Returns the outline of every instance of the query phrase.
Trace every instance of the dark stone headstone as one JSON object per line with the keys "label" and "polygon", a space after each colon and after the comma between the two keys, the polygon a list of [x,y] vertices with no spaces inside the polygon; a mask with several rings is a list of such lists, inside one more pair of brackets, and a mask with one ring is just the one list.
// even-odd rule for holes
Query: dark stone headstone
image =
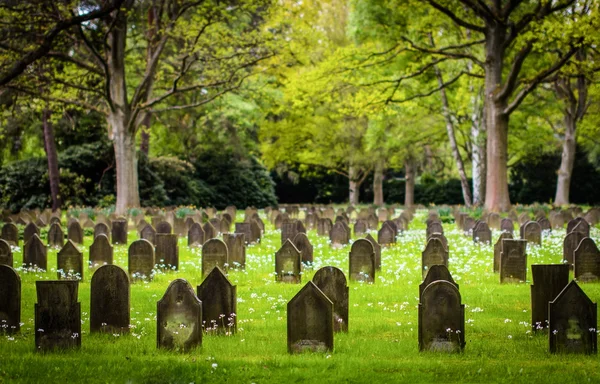
{"label": "dark stone headstone", "polygon": [[374,214],[369,214],[367,217],[367,221],[369,228],[370,229],[374,230],[378,229],[379,223],[378,217]]}
{"label": "dark stone headstone", "polygon": [[179,351],[188,351],[202,344],[202,303],[195,294],[190,284],[185,279],[175,279],[168,287],[163,297],[157,304],[157,348],[171,349]]}
{"label": "dark stone headstone", "polygon": [[491,213],[488,215],[487,222],[488,226],[492,229],[498,230],[501,229],[501,218],[499,214],[495,213]]}
{"label": "dark stone headstone", "polygon": [[501,222],[500,228],[502,232],[507,232],[511,234],[512,235],[514,231],[514,225],[512,220],[508,218],[504,218]]}
{"label": "dark stone headstone", "polygon": [[93,275],[91,281],[90,325],[90,332],[102,332],[114,334],[128,333],[130,322],[130,282],[127,274],[121,267],[114,265],[104,265],[97,269]]}
{"label": "dark stone headstone", "polygon": [[434,265],[444,265],[448,268],[448,263],[449,255],[448,250],[444,248],[444,246],[441,240],[436,238],[431,238],[427,243],[426,247],[422,253],[422,274],[423,278],[425,278],[429,269]]}
{"label": "dark stone headstone", "polygon": [[443,234],[444,233],[443,228],[441,223],[437,221],[435,221],[428,225],[426,229],[426,239],[428,240],[433,233],[439,233]]}
{"label": "dark stone headstone", "polygon": [[202,303],[202,318],[203,329],[206,333],[231,335],[236,332],[237,326],[237,301],[236,286],[232,285],[223,272],[219,267],[214,267],[200,286],[197,287],[197,297]]}
{"label": "dark stone headstone", "polygon": [[372,244],[375,255],[375,266],[376,270],[380,270],[381,268],[381,245],[373,238],[371,234],[367,234],[364,239],[368,240]]}
{"label": "dark stone headstone", "polygon": [[349,242],[349,234],[345,227],[342,223],[338,222],[332,228],[329,235],[331,244],[334,247],[341,247]]}
{"label": "dark stone headstone", "polygon": [[569,266],[566,264],[552,264],[548,265],[534,264],[530,267],[532,268],[533,285],[531,285],[531,295],[532,317],[531,325],[534,332],[541,330],[546,330],[548,326],[548,308],[549,302],[555,299],[568,283],[569,279]]}
{"label": "dark stone headstone", "polygon": [[75,280],[67,280],[53,281],[44,280],[40,281],[36,281],[37,301],[35,305],[35,343],[37,351],[48,351],[56,349],[64,349],[79,348],[81,345],[81,309],[78,301],[78,286],[79,282]]}
{"label": "dark stone headstone", "polygon": [[64,279],[83,280],[84,276],[83,259],[83,254],[71,240],[68,240],[63,247],[57,254],[57,275],[59,280]]}
{"label": "dark stone headstone", "polygon": [[491,244],[491,239],[492,233],[491,235],[491,230],[488,225],[484,222],[481,222],[474,228],[473,233],[473,241],[476,243],[484,243]]}
{"label": "dark stone headstone", "polygon": [[[0,334],[4,333],[9,334],[17,333],[20,329],[21,309],[21,280],[18,274],[11,266],[0,264]],[[0,240],[0,242],[7,243],[3,240]]]}
{"label": "dark stone headstone", "polygon": [[84,237],[83,229],[82,228],[78,221],[74,220],[76,221],[73,221],[68,225],[67,238],[77,244],[83,245]]}
{"label": "dark stone headstone", "polygon": [[262,234],[262,232],[257,220],[252,219],[250,223],[250,231],[252,238],[251,237],[251,242],[256,244],[260,243]]}
{"label": "dark stone headstone", "polygon": [[39,238],[40,236],[40,231],[38,227],[33,222],[29,222],[24,229],[23,235],[23,239],[24,243],[27,243],[31,238],[35,233]]}
{"label": "dark stone headstone", "polygon": [[217,231],[215,227],[209,222],[206,222],[203,227],[203,228],[205,235],[205,242],[209,240],[217,237]]}
{"label": "dark stone headstone", "polygon": [[7,223],[3,225],[1,234],[0,238],[6,241],[11,245],[15,246],[19,246],[19,233],[18,228],[15,224],[11,223]]}
{"label": "dark stone headstone", "polygon": [[297,232],[297,226],[295,220],[288,220],[290,221],[285,221],[282,223],[281,230],[281,244],[283,245],[287,239],[288,240],[293,241],[294,238]]}
{"label": "dark stone headstone", "polygon": [[594,241],[591,238],[587,237],[582,239],[578,246],[574,252],[574,279],[584,282],[592,281],[600,279],[600,253]]}
{"label": "dark stone headstone", "polygon": [[505,239],[513,239],[513,236],[511,232],[501,232],[499,237],[497,241],[494,246],[494,258],[493,271],[495,272],[499,272],[500,270],[500,262],[502,251],[502,241]]}
{"label": "dark stone headstone", "polygon": [[184,218],[175,217],[174,220],[173,228],[174,232],[177,236],[181,237],[187,234],[187,230],[185,220]]}
{"label": "dark stone headstone", "polygon": [[47,236],[48,246],[55,248],[62,248],[64,244],[64,234],[60,224],[56,223],[52,223],[49,228]]}
{"label": "dark stone headstone", "polygon": [[225,271],[226,271],[229,262],[228,257],[228,248],[225,242],[217,238],[214,238],[207,241],[202,248],[202,276],[205,277],[211,272],[214,267],[218,267]]}
{"label": "dark stone headstone", "polygon": [[155,255],[154,246],[148,241],[144,239],[140,239],[131,243],[128,250],[128,272],[132,280],[142,279],[143,280],[151,280],[153,276],[153,271],[155,264]]}
{"label": "dark stone headstone", "polygon": [[435,281],[441,280],[450,282],[452,284],[459,290],[459,285],[454,281],[448,269],[445,265],[441,265],[437,264],[439,265],[434,265],[429,269],[425,278],[423,282],[419,286],[419,302],[421,302],[422,293],[426,287]]}
{"label": "dark stone headstone", "polygon": [[354,281],[375,282],[376,264],[375,253],[372,242],[366,239],[357,239],[352,245],[349,254],[349,271],[350,279]]}
{"label": "dark stone headstone", "polygon": [[47,270],[47,248],[36,234],[23,247],[23,263],[25,267],[29,267],[33,266],[43,270]]}
{"label": "dark stone headstone", "polygon": [[223,233],[223,240],[227,246],[228,254],[228,261],[229,267],[235,269],[240,268],[244,269],[246,260],[246,250],[245,233]]}
{"label": "dark stone headstone", "polygon": [[522,239],[527,240],[527,242],[541,246],[542,244],[542,235],[541,231],[542,231],[540,224],[534,221],[529,221],[524,225],[523,230],[523,234]]}
{"label": "dark stone headstone", "polygon": [[190,227],[188,231],[188,247],[195,247],[200,246],[204,244],[205,236],[204,231],[200,223],[194,222]]}
{"label": "dark stone headstone", "polygon": [[545,218],[541,218],[537,220],[537,221],[540,226],[542,231],[551,231],[552,227],[549,220]]}
{"label": "dark stone headstone", "polygon": [[166,234],[171,234],[172,232],[172,228],[171,224],[167,221],[160,221],[156,226],[156,233],[159,234],[159,233]]}
{"label": "dark stone headstone", "polygon": [[251,243],[252,235],[250,224],[251,223],[235,223],[235,233],[241,233],[245,234],[245,241],[249,244]]}
{"label": "dark stone headstone", "polygon": [[276,281],[281,282],[299,284],[301,281],[301,253],[289,239],[287,239],[281,248],[275,253],[275,263]]}
{"label": "dark stone headstone", "polygon": [[296,223],[296,233],[302,233],[306,234],[307,232],[306,228],[305,228],[304,224],[301,220],[297,220]]}
{"label": "dark stone headstone", "polygon": [[574,252],[583,238],[585,238],[584,234],[578,231],[574,231],[567,234],[564,239],[563,244],[563,261],[567,262],[572,267],[574,263]]}
{"label": "dark stone headstone", "polygon": [[290,301],[287,306],[287,341],[289,353],[300,353],[306,351],[319,352],[332,351],[334,346],[333,341],[334,328],[333,323],[333,304],[329,298],[310,280]]}
{"label": "dark stone headstone", "polygon": [[112,244],[127,244],[128,222],[126,219],[120,219],[112,221],[111,237],[112,239]]}
{"label": "dark stone headstone", "polygon": [[502,250],[500,258],[500,283],[511,282],[526,282],[527,267],[526,240],[512,239],[502,239]]}
{"label": "dark stone headstone", "polygon": [[567,229],[567,234],[576,231],[580,232],[586,236],[584,237],[589,237],[590,235],[590,226],[588,222],[584,219],[580,217],[576,217],[578,218],[573,219],[568,222]]}
{"label": "dark stone headstone", "polygon": [[349,293],[349,289],[345,275],[340,269],[332,266],[327,266],[318,270],[315,274],[312,281],[333,303],[334,332],[348,332]]}
{"label": "dark stone headstone", "polygon": [[313,264],[313,247],[305,233],[299,232],[294,236],[293,243],[296,247],[301,253],[302,257],[302,263],[308,263]]}
{"label": "dark stone headstone", "polygon": [[379,229],[378,234],[378,239],[377,239],[379,244],[384,246],[387,245],[394,244],[396,240],[395,237],[396,234],[393,228],[392,228],[387,222],[382,225],[381,229]]}
{"label": "dark stone headstone", "polygon": [[143,239],[149,241],[152,245],[156,244],[156,232],[152,225],[147,225],[141,230],[140,235],[140,239]]}
{"label": "dark stone headstone", "polygon": [[179,235],[173,234],[156,233],[155,256],[155,261],[162,269],[179,270],[179,259],[178,236]]}
{"label": "dark stone headstone", "polygon": [[419,350],[423,351],[446,352],[459,352],[463,350],[465,345],[464,314],[464,306],[461,302],[461,296],[456,286],[450,282],[441,280],[432,282],[423,291],[419,305],[418,316],[418,328]]}
{"label": "dark stone headstone", "polygon": [[367,234],[368,226],[365,220],[359,219],[354,225],[354,232],[355,236],[357,236],[364,235],[366,232]]}
{"label": "dark stone headstone", "polygon": [[589,298],[580,288],[575,281],[571,281],[549,305],[549,349],[551,353],[572,353],[597,354],[597,304],[592,302]]}
{"label": "dark stone headstone", "polygon": [[8,266],[13,267],[14,263],[12,251],[11,247],[8,242],[2,239],[0,239],[0,265],[4,265]]}
{"label": "dark stone headstone", "polygon": [[89,252],[89,265],[93,268],[104,265],[109,265],[113,264],[113,248],[109,241],[108,237],[104,234],[100,234],[94,238],[94,241],[90,247]]}
{"label": "dark stone headstone", "polygon": [[332,220],[328,218],[320,218],[317,223],[317,234],[320,236],[329,236],[329,234],[333,226]]}

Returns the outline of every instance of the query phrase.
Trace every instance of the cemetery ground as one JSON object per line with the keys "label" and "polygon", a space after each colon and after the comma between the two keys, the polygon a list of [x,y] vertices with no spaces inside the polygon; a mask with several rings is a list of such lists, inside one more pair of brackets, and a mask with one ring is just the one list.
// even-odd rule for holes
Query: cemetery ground
{"label": "cemetery ground", "polygon": [[[530,296],[531,264],[561,263],[565,228],[544,234],[542,248],[528,245],[528,273],[526,282],[517,284],[500,284],[498,274],[493,272],[493,245],[476,244],[453,224],[443,224],[450,250],[449,269],[458,284],[465,308],[465,348],[463,353],[451,354],[418,351],[418,287],[421,282],[421,253],[425,245],[425,220],[428,210],[419,210],[410,225],[410,229],[399,236],[396,244],[382,249],[382,268],[373,284],[350,282],[349,332],[334,334],[334,352],[288,355],[286,340],[286,304],[321,267],[329,265],[340,267],[348,277],[348,256],[350,244],[338,249],[331,249],[327,237],[318,237],[315,229],[307,232],[314,247],[314,266],[303,269],[302,284],[276,283],[274,273],[274,256],[280,245],[280,234],[261,212],[266,228],[262,243],[247,247],[246,270],[229,270],[228,278],[237,288],[237,333],[227,336],[204,335],[201,347],[185,353],[156,349],[157,301],[161,299],[169,283],[177,278],[186,278],[195,289],[202,281],[200,248],[188,248],[186,237],[179,238],[180,271],[158,272],[152,282],[136,282],[131,285],[131,328],[129,334],[117,335],[90,334],[89,322],[91,270],[87,270],[79,287],[79,301],[81,305],[82,337],[80,350],[42,353],[35,351],[34,306],[36,299],[35,280],[56,279],[56,249],[48,250],[48,271],[43,273],[18,269],[22,282],[21,333],[0,338],[0,382],[177,383],[225,382],[238,383],[291,382],[554,382],[569,383],[600,382],[599,359],[597,355],[553,355],[548,352],[548,333],[532,334]],[[581,283],[582,290],[596,303],[600,298],[600,283]],[[127,245],[115,245],[115,264],[127,268]],[[86,261],[93,235],[88,231],[82,250]],[[21,265],[22,249],[14,249],[14,265]],[[591,238],[600,243],[600,228],[591,229]],[[129,229],[129,244],[138,238],[135,229]],[[493,231],[492,242],[497,240],[499,232]],[[237,221],[243,221],[243,212],[238,212]]]}

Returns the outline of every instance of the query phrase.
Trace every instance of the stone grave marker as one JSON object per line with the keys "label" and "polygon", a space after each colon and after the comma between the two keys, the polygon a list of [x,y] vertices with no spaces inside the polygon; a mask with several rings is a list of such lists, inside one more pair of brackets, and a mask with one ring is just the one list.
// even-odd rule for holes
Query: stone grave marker
{"label": "stone grave marker", "polygon": [[464,218],[463,227],[463,231],[466,234],[472,233],[473,230],[475,226],[476,222],[472,217],[467,216]]}
{"label": "stone grave marker", "polygon": [[35,233],[39,238],[40,236],[40,231],[38,227],[32,222],[30,222],[25,226],[23,234],[23,239],[24,243],[27,243]]}
{"label": "stone grave marker", "polygon": [[318,270],[315,274],[312,281],[326,296],[333,304],[333,320],[334,332],[348,332],[349,293],[349,289],[345,275],[340,269],[332,266],[326,266]]}
{"label": "stone grave marker", "polygon": [[244,269],[246,260],[246,250],[245,233],[223,233],[223,240],[227,246],[228,254],[228,261],[229,267],[234,269],[239,268]]}
{"label": "stone grave marker", "polygon": [[262,232],[258,223],[256,220],[251,220],[250,225],[250,231],[252,238],[251,237],[252,242],[258,244],[261,240]]}
{"label": "stone grave marker", "polygon": [[67,235],[67,239],[72,241],[77,244],[83,245],[83,241],[84,237],[83,230],[81,226],[77,220],[73,220],[68,226]]}
{"label": "stone grave marker", "polygon": [[313,264],[313,247],[305,233],[299,232],[294,236],[293,243],[296,247],[301,253],[301,261],[304,263]]}
{"label": "stone grave marker", "polygon": [[530,219],[529,214],[525,212],[522,212],[518,217],[519,224],[522,225],[526,223],[531,220]]}
{"label": "stone grave marker", "polygon": [[364,235],[366,232],[367,234],[368,226],[365,220],[360,219],[356,221],[356,223],[354,225],[354,232],[355,236],[357,236]]}
{"label": "stone grave marker", "polygon": [[582,239],[578,246],[574,252],[574,278],[580,281],[585,282],[594,281],[600,279],[600,253],[594,241],[591,238],[587,237]]}
{"label": "stone grave marker", "polygon": [[473,241],[476,243],[484,243],[491,244],[491,230],[487,224],[488,223],[486,223],[482,221],[474,228],[473,233]]}
{"label": "stone grave marker", "polygon": [[214,238],[207,241],[202,248],[202,276],[205,277],[211,272],[214,267],[218,267],[225,271],[227,270],[229,261],[228,253],[228,248],[225,242],[217,238]]}
{"label": "stone grave marker", "polygon": [[342,223],[336,223],[332,228],[329,235],[331,244],[334,247],[341,247],[349,242],[349,234],[346,229]]}
{"label": "stone grave marker", "polygon": [[422,253],[422,274],[423,278],[425,278],[429,269],[434,265],[444,265],[448,268],[448,263],[449,255],[448,250],[444,248],[442,241],[436,238],[431,238],[427,243],[426,247]]}
{"label": "stone grave marker", "polygon": [[548,324],[548,306],[550,301],[554,300],[557,296],[565,287],[569,281],[569,266],[566,264],[550,264],[546,265],[536,264],[531,265],[532,271],[533,285],[531,285],[532,329],[534,332],[543,330],[547,330]]}
{"label": "stone grave marker", "polygon": [[203,227],[203,229],[205,233],[205,242],[209,240],[209,239],[216,238],[217,236],[217,231],[215,227],[209,222],[206,222]]}
{"label": "stone grave marker", "polygon": [[564,239],[563,244],[563,261],[567,262],[572,268],[574,263],[574,252],[583,238],[585,238],[584,234],[578,231],[574,231],[567,234]]}
{"label": "stone grave marker", "polygon": [[114,265],[104,265],[97,269],[93,275],[91,281],[90,324],[90,332],[100,332],[114,334],[121,334],[129,332],[130,318],[130,283],[127,273],[121,267]]}
{"label": "stone grave marker", "polygon": [[380,270],[381,268],[381,245],[370,235],[372,234],[367,234],[365,237],[366,241],[367,240],[372,244],[375,255],[375,266],[376,270]]}
{"label": "stone grave marker", "polygon": [[585,237],[589,237],[590,233],[590,226],[588,222],[584,219],[580,217],[576,217],[578,218],[573,219],[568,222],[567,229],[567,234],[570,233],[574,231],[578,231],[585,235]]}
{"label": "stone grave marker", "polygon": [[215,230],[215,236],[213,237],[217,237],[219,234],[221,227],[221,221],[220,219],[215,217],[216,218],[211,218],[208,222],[212,225]]}
{"label": "stone grave marker", "polygon": [[502,251],[500,259],[500,282],[503,283],[522,282],[526,281],[527,267],[526,240],[508,239],[502,239]]}
{"label": "stone grave marker", "polygon": [[196,247],[200,246],[204,244],[205,236],[204,231],[200,223],[194,222],[190,227],[188,231],[188,247]]}
{"label": "stone grave marker", "polygon": [[394,244],[396,239],[395,238],[395,231],[387,222],[383,224],[381,228],[378,232],[378,243],[383,246]]}
{"label": "stone grave marker", "polygon": [[283,221],[281,228],[281,244],[284,244],[287,239],[291,240],[292,242],[297,232],[297,226],[295,221],[293,220]]}
{"label": "stone grave marker", "polygon": [[307,232],[306,228],[305,228],[304,224],[301,220],[297,220],[296,223],[296,233],[302,233],[306,234]]}
{"label": "stone grave marker", "polygon": [[432,233],[429,238],[429,239],[433,239],[434,238],[439,239],[442,243],[444,247],[447,251],[449,250],[448,245],[448,241],[444,234],[438,233]]}
{"label": "stone grave marker", "polygon": [[513,235],[514,231],[514,225],[512,220],[508,218],[504,218],[501,222],[500,228],[502,232],[507,232]]}
{"label": "stone grave marker", "polygon": [[541,232],[542,230],[540,224],[534,221],[530,221],[524,225],[523,231],[523,235],[522,239],[528,240],[527,242],[535,244],[541,247],[542,243],[542,237]]}
{"label": "stone grave marker", "polygon": [[[21,280],[17,272],[9,265],[0,264],[0,334],[13,334],[19,332],[20,328],[21,312]],[[0,242],[5,242],[4,240],[0,240]]]}
{"label": "stone grave marker", "polygon": [[418,309],[418,329],[419,351],[446,352],[459,352],[463,350],[465,345],[464,312],[464,306],[461,302],[461,296],[456,286],[448,281],[439,280],[433,282],[426,287],[423,291]]}
{"label": "stone grave marker", "polygon": [[156,228],[158,225],[160,223],[166,220],[165,219],[163,216],[160,215],[156,215],[151,217],[151,224],[153,228]]}
{"label": "stone grave marker", "polygon": [[19,233],[18,228],[15,224],[11,223],[7,223],[3,225],[1,234],[0,238],[8,242],[10,245],[19,246]]}
{"label": "stone grave marker", "polygon": [[152,225],[147,225],[141,230],[140,234],[140,238],[149,241],[152,245],[156,244],[156,232]]}
{"label": "stone grave marker", "polygon": [[223,272],[219,267],[215,266],[210,272],[203,282],[197,288],[197,297],[202,303],[202,322],[204,332],[212,334],[219,334],[230,335],[236,332],[237,326],[237,299],[236,286],[232,285]]}
{"label": "stone grave marker", "polygon": [[292,354],[297,353],[301,353],[306,351],[319,352],[332,351],[334,346],[333,341],[334,325],[333,327],[333,303],[311,280],[288,302],[287,309],[287,336],[288,352]]}
{"label": "stone grave marker", "polygon": [[434,265],[429,269],[425,278],[423,282],[419,286],[419,302],[421,302],[422,294],[425,288],[432,283],[440,280],[449,282],[459,289],[459,285],[454,281],[448,269],[445,265],[441,265],[437,264],[439,265]]}
{"label": "stone grave marker", "polygon": [[428,240],[430,237],[432,233],[439,233],[443,234],[444,233],[442,224],[440,222],[436,221],[428,225],[426,231],[426,239]]}
{"label": "stone grave marker", "polygon": [[155,256],[155,262],[163,268],[171,270],[179,270],[179,259],[178,236],[177,234],[156,233]]}
{"label": "stone grave marker", "polygon": [[112,221],[112,227],[111,232],[112,244],[127,244],[128,225],[128,221],[125,219],[118,219]]}
{"label": "stone grave marker", "polygon": [[513,237],[512,233],[508,232],[501,232],[497,241],[494,246],[494,262],[493,271],[496,273],[500,271],[500,262],[502,251],[502,241],[505,239],[513,239]]}
{"label": "stone grave marker", "polygon": [[159,233],[166,234],[171,234],[172,232],[172,228],[171,224],[167,221],[160,221],[156,226],[156,233],[159,234]]}
{"label": "stone grave marker", "polygon": [[25,244],[23,248],[23,263],[25,267],[29,267],[33,266],[43,270],[47,270],[47,249],[46,247],[37,235],[34,234],[30,241]]}
{"label": "stone grave marker", "polygon": [[202,344],[202,303],[195,294],[191,285],[185,279],[176,279],[170,283],[163,297],[157,304],[157,347],[179,351],[188,351]]}
{"label": "stone grave marker", "polygon": [[2,239],[0,239],[0,265],[6,265],[12,267],[14,262],[13,257],[12,250],[10,244],[6,241]]}
{"label": "stone grave marker", "polygon": [[131,243],[128,250],[128,272],[132,280],[151,280],[153,276],[153,271],[155,264],[155,255],[154,246],[148,240],[140,239]]}
{"label": "stone grave marker", "polygon": [[551,231],[552,227],[549,220],[545,218],[541,218],[538,220],[537,221],[540,226],[542,231]]}
{"label": "stone grave marker", "polygon": [[593,354],[597,354],[597,304],[592,302],[575,281],[571,281],[549,305],[549,349],[551,353],[570,353]]}
{"label": "stone grave marker", "polygon": [[331,219],[327,218],[319,218],[317,224],[317,234],[320,236],[329,236],[329,234],[333,226]]}
{"label": "stone grave marker", "polygon": [[287,239],[281,248],[275,253],[275,263],[276,281],[280,282],[297,284],[301,283],[301,253],[289,239]]}
{"label": "stone grave marker", "polygon": [[99,234],[99,235],[95,237],[94,241],[90,247],[89,252],[89,263],[90,267],[95,268],[99,266],[105,265],[109,265],[113,264],[113,248],[107,236],[103,234]]}
{"label": "stone grave marker", "polygon": [[487,219],[487,223],[490,228],[493,229],[497,230],[501,229],[501,220],[502,220],[499,214],[495,213],[490,213]]}
{"label": "stone grave marker", "polygon": [[186,223],[184,218],[175,217],[174,219],[174,223],[173,228],[175,234],[181,237],[182,236],[186,235],[187,233]]}
{"label": "stone grave marker", "polygon": [[374,214],[369,214],[367,217],[367,222],[370,230],[377,230],[379,225],[379,221],[377,216]]}
{"label": "stone grave marker", "polygon": [[79,348],[81,345],[81,309],[78,301],[78,288],[79,282],[75,280],[62,280],[56,281],[42,280],[36,281],[37,301],[35,305],[35,343],[37,351],[49,351],[57,349],[66,349]]}
{"label": "stone grave marker", "polygon": [[376,266],[375,253],[372,242],[366,239],[358,239],[352,244],[349,256],[349,269],[350,279],[354,281],[360,281],[374,283],[375,281]]}
{"label": "stone grave marker", "polygon": [[63,247],[57,254],[57,273],[58,279],[66,279],[83,280],[84,276],[83,259],[83,254],[70,239],[68,240]]}
{"label": "stone grave marker", "polygon": [[54,248],[62,248],[64,244],[64,234],[60,224],[54,223],[50,225],[47,236],[48,246]]}
{"label": "stone grave marker", "polygon": [[250,223],[244,223],[246,222],[242,223],[235,223],[235,233],[243,233],[245,236],[245,240],[247,244],[251,244],[252,235]]}

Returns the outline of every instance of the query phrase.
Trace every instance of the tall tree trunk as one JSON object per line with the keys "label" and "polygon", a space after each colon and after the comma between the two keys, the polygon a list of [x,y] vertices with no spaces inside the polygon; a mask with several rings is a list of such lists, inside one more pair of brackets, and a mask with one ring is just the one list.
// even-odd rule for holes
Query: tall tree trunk
{"label": "tall tree trunk", "polygon": [[355,166],[350,165],[349,170],[349,203],[352,205],[358,205],[359,203],[360,184],[358,178],[358,171]]}
{"label": "tall tree trunk", "polygon": [[142,121],[140,136],[141,141],[140,144],[140,152],[144,153],[147,157],[149,154],[150,127],[151,121],[151,113],[146,113]]}
{"label": "tall tree trunk", "polygon": [[47,157],[50,188],[52,204],[52,212],[60,209],[61,205],[59,188],[60,182],[58,163],[58,159],[53,127],[50,118],[51,114],[50,110],[46,109],[43,112],[44,146]]}
{"label": "tall tree trunk", "polygon": [[415,176],[416,178],[414,160],[411,158],[407,158],[405,161],[405,201],[404,203],[405,207],[412,207],[414,204],[414,202]]}
{"label": "tall tree trunk", "polygon": [[384,165],[382,160],[378,160],[375,167],[374,172],[373,183],[374,201],[374,205],[379,206],[384,206],[383,187],[383,175]]}
{"label": "tall tree trunk", "polygon": [[557,188],[554,203],[556,205],[568,205],[570,201],[569,195],[576,150],[576,138],[575,140],[576,123],[574,118],[570,114],[566,113],[564,118],[565,130],[565,137],[563,143],[561,163],[558,172]]}
{"label": "tall tree trunk", "polygon": [[477,117],[473,116],[471,128],[472,146],[472,176],[473,198],[473,204],[478,206],[482,205],[484,201],[485,191],[486,159],[486,142],[485,127],[478,115],[474,112]]}
{"label": "tall tree trunk", "polygon": [[[117,198],[116,205],[116,212],[121,215],[126,214],[129,208],[140,206],[139,192],[138,171],[135,136],[130,134],[126,128],[113,125],[114,138],[113,139],[115,155],[116,173],[117,182],[116,187]],[[112,124],[125,124],[121,120]]]}

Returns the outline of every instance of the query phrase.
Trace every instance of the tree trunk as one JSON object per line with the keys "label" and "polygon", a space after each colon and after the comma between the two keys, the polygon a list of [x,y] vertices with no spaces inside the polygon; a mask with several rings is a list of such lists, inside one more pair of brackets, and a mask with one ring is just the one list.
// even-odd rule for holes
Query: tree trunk
{"label": "tree trunk", "polygon": [[149,154],[150,127],[151,121],[151,113],[146,113],[144,117],[142,122],[140,136],[141,140],[140,145],[140,152],[144,153],[147,157]]}
{"label": "tree trunk", "polygon": [[51,112],[47,108],[43,112],[44,145],[48,163],[48,171],[52,204],[52,211],[60,210],[61,204],[59,190],[60,182],[57,151],[52,123],[50,121]]}
{"label": "tree trunk", "polygon": [[357,174],[358,172],[355,166],[350,165],[349,170],[349,203],[352,205],[358,205],[359,203],[360,184],[358,180]]}
{"label": "tree trunk", "polygon": [[473,198],[473,204],[478,206],[483,205],[485,193],[485,186],[486,164],[485,160],[486,150],[486,142],[485,127],[477,116],[476,120],[472,120],[471,132],[472,142],[472,176]]}
{"label": "tree trunk", "polygon": [[404,203],[405,207],[412,207],[414,204],[414,199],[415,177],[416,177],[415,172],[415,166],[413,158],[409,158],[405,160],[405,201]]}
{"label": "tree trunk", "polygon": [[377,161],[374,172],[373,183],[374,201],[374,205],[379,206],[384,206],[383,187],[383,170],[384,166],[383,161]]}
{"label": "tree trunk", "polygon": [[576,140],[575,136],[576,126],[576,122],[572,115],[566,112],[564,120],[565,126],[565,137],[563,143],[562,155],[560,167],[558,171],[558,175],[557,186],[554,204],[558,206],[563,205],[568,205],[570,200],[569,196],[571,181],[576,151]]}
{"label": "tree trunk", "polygon": [[[135,136],[130,134],[124,127],[116,127],[113,125],[113,132],[114,136],[113,141],[114,145],[116,169],[116,177],[117,181],[116,188],[117,197],[116,206],[116,213],[120,215],[126,214],[129,208],[140,206],[138,178],[138,167],[135,140]],[[118,124],[118,122],[112,124]]]}

